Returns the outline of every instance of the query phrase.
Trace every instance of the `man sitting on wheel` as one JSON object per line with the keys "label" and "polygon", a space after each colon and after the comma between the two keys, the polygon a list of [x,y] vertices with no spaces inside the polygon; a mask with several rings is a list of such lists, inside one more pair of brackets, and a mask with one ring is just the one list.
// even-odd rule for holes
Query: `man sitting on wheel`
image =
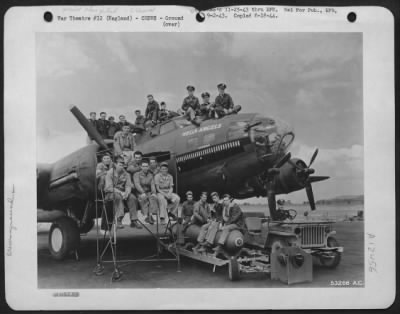
{"label": "man sitting on wheel", "polygon": [[228,194],[223,195],[223,207],[224,205],[222,216],[223,221],[222,224],[222,232],[220,238],[219,236],[218,244],[213,250],[215,251],[215,255],[223,251],[223,247],[229,234],[233,230],[237,229],[241,230],[245,229],[245,225],[243,213],[239,205],[234,202],[232,197]]}

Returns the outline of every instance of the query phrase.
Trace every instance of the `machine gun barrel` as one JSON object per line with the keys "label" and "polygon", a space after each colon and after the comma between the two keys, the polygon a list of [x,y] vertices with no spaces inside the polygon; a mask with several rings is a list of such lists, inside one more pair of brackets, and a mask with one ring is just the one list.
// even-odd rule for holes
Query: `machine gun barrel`
{"label": "machine gun barrel", "polygon": [[85,129],[89,136],[91,138],[100,146],[105,149],[109,149],[101,136],[97,131],[90,123],[88,120],[76,106],[72,105],[71,104],[70,110],[71,112],[75,117],[83,128]]}

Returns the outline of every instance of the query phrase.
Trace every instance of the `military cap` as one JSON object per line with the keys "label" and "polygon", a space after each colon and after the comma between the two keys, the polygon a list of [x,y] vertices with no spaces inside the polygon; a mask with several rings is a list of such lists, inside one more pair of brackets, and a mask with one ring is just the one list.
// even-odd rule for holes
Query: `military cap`
{"label": "military cap", "polygon": [[201,95],[202,98],[209,97],[210,97],[210,94],[207,92],[203,92]]}
{"label": "military cap", "polygon": [[161,162],[160,165],[160,167],[164,167],[162,166],[168,167],[168,163],[166,162]]}
{"label": "military cap", "polygon": [[114,120],[116,119],[112,116],[111,116],[107,119],[110,120]]}
{"label": "military cap", "polygon": [[218,90],[219,89],[221,89],[225,90],[227,86],[225,85],[227,84],[221,83],[217,85]]}
{"label": "military cap", "polygon": [[134,111],[136,112],[134,113],[138,113],[142,112],[138,109]]}
{"label": "military cap", "polygon": [[283,199],[279,199],[277,202],[278,205],[284,205],[285,201]]}
{"label": "military cap", "polygon": [[189,190],[186,192],[186,196],[193,195],[193,192]]}
{"label": "military cap", "polygon": [[195,87],[190,85],[188,85],[186,89],[189,91],[194,91],[195,89]]}
{"label": "military cap", "polygon": [[147,97],[147,98],[152,97],[154,96],[152,94],[148,94]]}

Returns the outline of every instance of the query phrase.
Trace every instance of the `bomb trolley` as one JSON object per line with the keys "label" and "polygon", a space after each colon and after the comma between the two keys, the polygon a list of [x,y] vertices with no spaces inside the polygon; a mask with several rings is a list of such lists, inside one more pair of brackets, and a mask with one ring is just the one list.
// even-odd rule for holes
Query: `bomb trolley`
{"label": "bomb trolley", "polygon": [[[199,226],[191,225],[181,232],[179,224],[173,225],[170,229],[171,233],[181,239],[180,246],[169,245],[168,250],[175,253],[179,249],[179,255],[213,265],[213,272],[217,267],[228,266],[228,276],[230,280],[235,281],[240,279],[241,274],[250,273],[261,273],[270,274],[271,279],[279,280],[288,284],[312,281],[312,267],[314,263],[318,263],[328,268],[335,268],[339,264],[343,250],[333,236],[336,232],[332,229],[333,221],[272,221],[267,217],[246,217],[247,230],[243,233],[238,230],[233,230],[229,235],[222,253],[216,256],[211,250],[200,253],[192,250],[196,244],[197,236],[200,230]],[[220,231],[216,236],[214,244],[218,242]],[[182,232],[181,236],[177,235]]]}

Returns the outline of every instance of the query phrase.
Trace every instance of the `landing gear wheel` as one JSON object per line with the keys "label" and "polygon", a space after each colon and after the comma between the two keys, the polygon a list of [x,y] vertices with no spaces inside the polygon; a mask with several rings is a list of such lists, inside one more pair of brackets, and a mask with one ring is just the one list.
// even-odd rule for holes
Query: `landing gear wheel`
{"label": "landing gear wheel", "polygon": [[94,221],[93,219],[92,219],[88,221],[87,220],[85,224],[81,224],[79,227],[80,234],[85,234],[89,232],[93,227],[95,222]]}
{"label": "landing gear wheel", "polygon": [[64,259],[67,255],[73,252],[78,249],[80,241],[80,234],[78,226],[76,222],[72,218],[68,217],[62,217],[54,221],[50,229],[49,236],[49,249],[51,254],[56,260],[60,260]]}
{"label": "landing gear wheel", "polygon": [[119,269],[115,269],[112,275],[112,282],[120,281],[122,277],[122,273]]}
{"label": "landing gear wheel", "polygon": [[232,281],[236,281],[240,279],[240,266],[236,258],[237,257],[230,257],[230,258],[228,266],[228,271],[229,279]]}
{"label": "landing gear wheel", "polygon": [[[321,265],[327,268],[332,269],[336,268],[339,264],[341,260],[341,254],[342,253],[335,251],[331,253],[331,257],[326,257],[322,256],[320,257],[320,261]],[[333,237],[328,237],[327,242],[327,246],[330,247],[338,247],[339,245],[338,241]]]}

